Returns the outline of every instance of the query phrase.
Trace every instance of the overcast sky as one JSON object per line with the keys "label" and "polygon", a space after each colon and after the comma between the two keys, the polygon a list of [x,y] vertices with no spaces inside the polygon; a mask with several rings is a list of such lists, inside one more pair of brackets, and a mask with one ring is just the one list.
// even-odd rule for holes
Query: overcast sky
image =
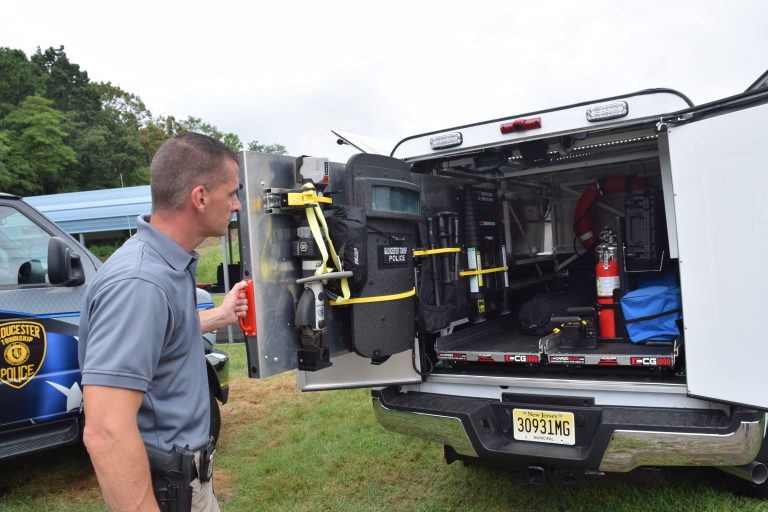
{"label": "overcast sky", "polygon": [[21,49],[29,56],[38,48],[63,45],[70,60],[80,65],[94,81],[109,81],[141,97],[154,115],[195,116],[248,140],[284,144],[292,155],[307,154],[345,161],[352,151],[336,145],[330,129],[340,129],[394,141],[413,134],[656,87],[675,88],[699,104],[741,92],[768,68],[768,2],[763,0],[697,1],[446,1],[273,1],[269,2],[181,1],[67,1],[5,2],[0,15],[0,46]]}

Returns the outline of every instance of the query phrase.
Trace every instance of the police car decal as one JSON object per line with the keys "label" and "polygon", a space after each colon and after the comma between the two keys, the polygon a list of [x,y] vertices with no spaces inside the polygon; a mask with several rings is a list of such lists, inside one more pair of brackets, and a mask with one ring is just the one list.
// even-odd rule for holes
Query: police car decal
{"label": "police car decal", "polygon": [[47,343],[46,338],[46,331],[41,323],[29,321],[17,321],[0,324],[0,347],[3,356],[0,362],[0,380],[5,384],[17,389],[24,387],[39,371],[45,359]]}

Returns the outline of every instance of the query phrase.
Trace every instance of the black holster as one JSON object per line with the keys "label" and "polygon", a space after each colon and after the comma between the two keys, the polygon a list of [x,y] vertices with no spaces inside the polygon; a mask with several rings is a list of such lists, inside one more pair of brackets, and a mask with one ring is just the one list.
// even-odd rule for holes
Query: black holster
{"label": "black holster", "polygon": [[197,473],[194,460],[194,453],[188,449],[175,445],[169,453],[154,447],[145,445],[147,451],[151,473],[154,495],[162,512],[187,512],[191,511],[192,495],[192,488],[189,484],[197,477]]}

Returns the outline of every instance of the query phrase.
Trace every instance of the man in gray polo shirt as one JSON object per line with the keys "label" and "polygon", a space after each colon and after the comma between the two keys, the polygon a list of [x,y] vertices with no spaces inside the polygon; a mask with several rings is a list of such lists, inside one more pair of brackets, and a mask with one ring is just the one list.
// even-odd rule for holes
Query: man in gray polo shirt
{"label": "man in gray polo shirt", "polygon": [[[197,314],[195,290],[196,248],[206,237],[225,235],[232,214],[239,209],[238,157],[217,140],[199,134],[189,133],[166,141],[152,160],[152,215],[138,219],[138,232],[108,259],[88,288],[81,318],[79,348],[85,416],[84,438],[107,505],[113,510],[159,510],[153,492],[145,444],[169,452],[175,444],[198,452],[209,440],[209,399],[202,333],[227,325],[245,315],[247,304],[241,291],[243,283],[236,284],[219,307]],[[218,511],[211,483],[198,480],[193,481],[193,510]]]}

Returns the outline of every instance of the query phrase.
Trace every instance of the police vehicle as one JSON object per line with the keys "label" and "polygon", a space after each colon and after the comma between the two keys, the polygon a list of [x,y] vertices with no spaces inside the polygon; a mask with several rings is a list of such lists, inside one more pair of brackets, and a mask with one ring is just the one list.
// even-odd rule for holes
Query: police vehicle
{"label": "police vehicle", "polygon": [[[100,261],[72,237],[19,197],[0,192],[0,355],[0,460],[80,441],[83,426],[82,399],[77,353],[77,341],[80,310],[86,286],[100,266]],[[218,401],[226,402],[228,395],[228,356],[213,347],[214,335],[204,335],[202,341],[205,345],[211,395],[211,434],[217,437],[220,426]],[[198,290],[198,308],[214,307],[210,296],[206,291]]]}

